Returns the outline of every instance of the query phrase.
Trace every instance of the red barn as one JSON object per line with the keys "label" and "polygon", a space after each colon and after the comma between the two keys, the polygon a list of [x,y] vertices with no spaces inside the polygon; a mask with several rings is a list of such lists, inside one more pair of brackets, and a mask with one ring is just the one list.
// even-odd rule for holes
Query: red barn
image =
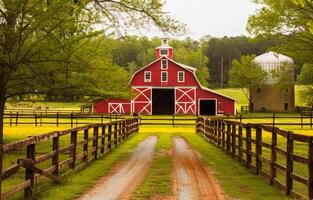
{"label": "red barn", "polygon": [[235,106],[235,100],[212,90],[202,86],[196,77],[196,68],[191,67],[174,61],[173,58],[173,49],[168,45],[168,41],[164,39],[161,46],[156,48],[156,55],[157,59],[153,62],[134,73],[130,81],[131,88],[135,98],[129,100],[123,99],[108,99],[99,101],[94,104],[94,109],[97,113],[120,114],[134,114],[134,113],[147,115],[160,114],[175,114],[208,115],[226,114],[235,115],[236,111]]}

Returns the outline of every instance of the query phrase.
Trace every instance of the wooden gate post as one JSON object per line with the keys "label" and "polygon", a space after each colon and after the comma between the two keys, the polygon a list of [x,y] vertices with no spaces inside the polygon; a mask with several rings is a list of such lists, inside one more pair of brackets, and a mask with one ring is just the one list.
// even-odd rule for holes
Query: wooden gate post
{"label": "wooden gate post", "polygon": [[262,165],[261,158],[260,158],[262,154],[262,128],[258,127],[256,129],[256,174],[259,174],[261,169],[262,169]]}
{"label": "wooden gate post", "polygon": [[101,154],[104,154],[105,146],[105,134],[106,126],[104,126],[106,125],[102,126],[102,130],[101,141]]}
{"label": "wooden gate post", "polygon": [[89,140],[88,142],[89,138],[88,140],[89,134],[89,130],[87,127],[84,131],[84,138],[85,144],[83,146],[83,150],[85,154],[84,158],[83,159],[84,162],[88,162],[88,144]]}
{"label": "wooden gate post", "polygon": [[123,140],[126,140],[126,120],[123,120],[122,127],[124,128],[122,130]]}
{"label": "wooden gate post", "polygon": [[56,125],[59,126],[59,112],[57,112],[56,119]]}
{"label": "wooden gate post", "polygon": [[116,148],[117,146],[117,122],[114,122],[114,144]]}
{"label": "wooden gate post", "polygon": [[242,124],[240,124],[238,128],[238,147],[239,145],[238,152],[239,158],[238,158],[241,163],[243,159],[243,153],[242,149],[243,147],[242,132]]}
{"label": "wooden gate post", "polygon": [[308,154],[308,170],[309,174],[308,179],[308,197],[309,199],[313,199],[313,137],[311,137],[310,140]]}
{"label": "wooden gate post", "polygon": [[226,147],[227,149],[226,150],[228,155],[230,152],[230,147],[231,149],[230,144],[230,138],[231,130],[231,126],[228,122],[227,124],[227,128],[226,135],[227,133],[226,138]]}
{"label": "wooden gate post", "polygon": [[75,169],[76,160],[77,146],[77,131],[72,131],[71,134],[71,145],[73,145],[73,146],[70,152],[70,158],[72,158],[72,161],[70,165],[70,168]]}
{"label": "wooden gate post", "polygon": [[[35,180],[35,172],[26,168],[25,179],[26,181],[30,181],[30,186],[25,189],[25,194],[24,192],[25,198],[26,199],[28,199],[32,197],[33,191]],[[31,159],[31,160],[35,161],[35,144],[31,144],[27,146],[27,156],[26,154],[27,159]]]}
{"label": "wooden gate post", "polygon": [[246,167],[249,168],[250,168],[250,164],[252,159],[251,158],[251,127],[248,125],[247,124],[246,131],[246,152],[247,150],[246,157]]}
{"label": "wooden gate post", "polygon": [[18,124],[19,112],[16,113],[15,125],[17,126]]}
{"label": "wooden gate post", "polygon": [[232,126],[232,135],[231,133],[232,137],[232,143],[231,141],[232,145],[231,144],[232,147],[232,157],[235,158],[236,150],[236,126],[234,123]]}
{"label": "wooden gate post", "polygon": [[36,128],[37,126],[37,114],[34,114],[35,124]]}
{"label": "wooden gate post", "polygon": [[294,143],[292,137],[291,139],[292,132],[288,131],[287,136],[287,143],[286,160],[286,195],[290,195],[293,188],[293,180],[291,176],[291,175],[293,171],[293,163],[292,156],[294,149]]}
{"label": "wooden gate post", "polygon": [[55,166],[55,171],[54,169],[53,175],[58,176],[59,174],[59,131],[55,137],[53,137],[53,151],[55,151],[55,153],[53,157],[52,158],[52,166]]}
{"label": "wooden gate post", "polygon": [[94,127],[93,138],[93,154],[96,161],[98,158],[98,133],[99,127],[97,126],[98,127]]}
{"label": "wooden gate post", "polygon": [[273,185],[274,181],[274,180],[276,177],[276,169],[275,164],[277,160],[277,155],[276,151],[277,143],[277,134],[274,128],[273,128],[272,132],[272,136],[271,153],[271,158],[270,179],[270,184]]}
{"label": "wooden gate post", "polygon": [[112,140],[112,126],[111,122],[108,126],[108,148],[110,152],[111,150],[112,144],[111,146]]}
{"label": "wooden gate post", "polygon": [[223,119],[222,124],[222,149],[224,152],[225,148],[225,122]]}

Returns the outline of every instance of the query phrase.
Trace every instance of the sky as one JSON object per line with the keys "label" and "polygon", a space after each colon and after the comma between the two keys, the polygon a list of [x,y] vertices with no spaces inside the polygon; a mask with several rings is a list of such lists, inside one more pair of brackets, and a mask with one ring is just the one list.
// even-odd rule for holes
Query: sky
{"label": "sky", "polygon": [[248,35],[246,28],[248,17],[256,11],[257,6],[250,1],[252,0],[193,0],[189,1],[185,0],[167,0],[164,9],[165,11],[170,13],[171,16],[181,22],[186,24],[189,31],[184,37],[190,37],[196,39],[198,39],[205,35],[210,35],[215,37],[232,36],[244,35]]}

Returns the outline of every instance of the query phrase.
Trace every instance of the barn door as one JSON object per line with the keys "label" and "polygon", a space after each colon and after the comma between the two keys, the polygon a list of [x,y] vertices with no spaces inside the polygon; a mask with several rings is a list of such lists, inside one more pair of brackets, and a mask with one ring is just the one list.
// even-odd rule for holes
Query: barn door
{"label": "barn door", "polygon": [[152,88],[133,88],[133,90],[137,93],[135,98],[134,98],[132,102],[133,106],[133,113],[142,114],[146,114],[151,115],[152,113]]}
{"label": "barn door", "polygon": [[175,98],[176,96],[175,103],[175,113],[178,114],[196,114],[196,88],[175,88]]}

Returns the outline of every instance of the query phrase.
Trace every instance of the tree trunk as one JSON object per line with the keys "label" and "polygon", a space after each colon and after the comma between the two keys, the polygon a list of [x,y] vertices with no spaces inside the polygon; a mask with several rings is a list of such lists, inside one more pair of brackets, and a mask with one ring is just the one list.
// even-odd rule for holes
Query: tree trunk
{"label": "tree trunk", "polygon": [[223,88],[224,76],[224,56],[222,56],[221,61],[221,78],[220,87]]}

